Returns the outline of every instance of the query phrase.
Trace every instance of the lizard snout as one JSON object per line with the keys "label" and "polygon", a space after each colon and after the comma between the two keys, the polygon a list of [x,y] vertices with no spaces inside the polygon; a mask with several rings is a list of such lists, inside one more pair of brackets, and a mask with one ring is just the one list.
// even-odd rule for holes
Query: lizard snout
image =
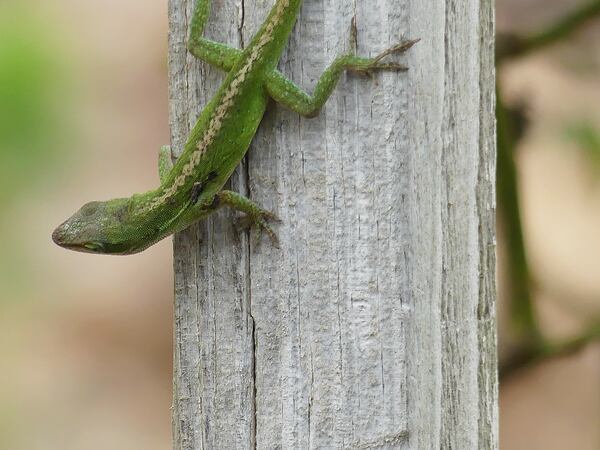
{"label": "lizard snout", "polygon": [[65,227],[64,229],[65,222],[57,227],[56,228],[53,232],[52,235],[52,239],[54,243],[60,246],[63,246],[65,242]]}

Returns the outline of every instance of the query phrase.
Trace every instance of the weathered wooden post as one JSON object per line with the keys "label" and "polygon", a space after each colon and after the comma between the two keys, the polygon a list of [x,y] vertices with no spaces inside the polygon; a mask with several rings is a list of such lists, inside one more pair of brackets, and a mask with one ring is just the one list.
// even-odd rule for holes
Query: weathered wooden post
{"label": "weathered wooden post", "polygon": [[[259,247],[234,229],[232,213],[227,211],[175,237],[176,294],[175,298],[174,449],[497,449],[497,394],[495,325],[494,116],[493,2],[489,0],[307,0],[280,69],[309,91],[327,63],[349,46],[351,17],[356,16],[359,54],[373,54],[403,39],[421,37],[421,42],[399,59],[411,67],[407,74],[381,73],[370,79],[349,75],[344,78],[318,118],[307,120],[276,106],[269,109],[244,166],[239,169],[231,184],[280,216],[280,250],[265,239]],[[185,43],[193,0],[170,0],[170,83],[172,142],[179,152],[193,121],[224,75],[194,59],[186,52]],[[215,0],[206,36],[238,47],[247,43],[275,0]]]}

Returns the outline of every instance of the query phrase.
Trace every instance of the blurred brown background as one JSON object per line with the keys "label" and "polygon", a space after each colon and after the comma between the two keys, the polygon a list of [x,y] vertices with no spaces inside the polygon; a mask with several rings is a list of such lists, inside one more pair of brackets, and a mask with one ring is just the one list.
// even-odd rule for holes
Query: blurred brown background
{"label": "blurred brown background", "polygon": [[[124,258],[94,256],[64,251],[50,243],[51,229],[87,200],[127,195],[151,188],[158,182],[156,163],[158,147],[169,142],[167,109],[166,46],[167,20],[166,1],[70,0],[4,0],[0,5],[0,249],[0,449],[41,450],[170,449],[172,266],[169,239],[141,254]],[[501,386],[501,448],[507,450],[600,450],[600,348],[594,326],[600,316],[600,54],[600,19],[581,24],[553,45],[503,60],[499,67],[500,97],[510,124],[508,161],[515,164],[525,245],[514,239],[516,206],[509,196],[500,198],[499,244]],[[587,0],[497,0],[498,31],[527,37],[551,27]],[[510,170],[503,170],[499,176],[510,189]]]}

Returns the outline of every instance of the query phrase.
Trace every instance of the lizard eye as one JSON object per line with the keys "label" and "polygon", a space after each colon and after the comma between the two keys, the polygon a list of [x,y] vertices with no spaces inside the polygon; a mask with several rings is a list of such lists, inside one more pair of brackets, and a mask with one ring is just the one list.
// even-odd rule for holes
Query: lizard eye
{"label": "lizard eye", "polygon": [[81,208],[81,214],[88,217],[94,214],[98,209],[98,203],[96,202],[92,202],[85,205]]}

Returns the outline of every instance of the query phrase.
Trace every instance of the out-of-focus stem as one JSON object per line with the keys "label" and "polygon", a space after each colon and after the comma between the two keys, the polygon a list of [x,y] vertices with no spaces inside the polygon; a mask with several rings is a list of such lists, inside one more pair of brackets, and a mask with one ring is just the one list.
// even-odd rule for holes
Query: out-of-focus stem
{"label": "out-of-focus stem", "polygon": [[498,65],[506,58],[512,58],[522,56],[536,50],[553,43],[565,37],[593,18],[600,13],[600,0],[589,1],[540,32],[527,36],[508,35],[498,36],[497,43],[496,61]]}
{"label": "out-of-focus stem", "polygon": [[[545,358],[567,354],[575,351],[591,341],[600,339],[600,324],[596,324],[577,337],[557,344],[550,344],[543,336],[539,328],[532,302],[531,277],[523,233],[519,198],[518,177],[514,156],[517,143],[520,136],[516,116],[509,111],[504,103],[499,83],[496,98],[498,160],[497,165],[498,174],[497,191],[498,209],[506,231],[507,251],[507,271],[509,276],[507,297],[509,301],[509,319],[511,329],[520,345],[500,368],[500,373],[503,378],[514,371]],[[505,59],[523,56],[540,49],[566,37],[600,13],[600,0],[591,0],[540,32],[526,36],[510,35],[498,36],[496,48],[496,63],[498,67]]]}
{"label": "out-of-focus stem", "polygon": [[540,345],[536,347],[523,348],[520,352],[515,353],[500,366],[499,371],[500,378],[503,382],[511,375],[524,368],[528,367],[541,361],[551,358],[565,356],[576,352],[581,349],[589,343],[600,339],[600,322],[596,322],[576,337],[572,338],[556,343],[548,343]]}
{"label": "out-of-focus stem", "polygon": [[525,247],[522,227],[520,203],[518,192],[518,179],[514,156],[517,138],[514,123],[502,100],[502,94],[498,85],[496,112],[497,116],[498,168],[497,195],[498,208],[500,213],[499,218],[505,226],[508,255],[507,268],[509,276],[507,297],[509,301],[511,327],[520,341],[535,346],[539,343],[541,337],[533,308],[530,286],[530,272]]}

